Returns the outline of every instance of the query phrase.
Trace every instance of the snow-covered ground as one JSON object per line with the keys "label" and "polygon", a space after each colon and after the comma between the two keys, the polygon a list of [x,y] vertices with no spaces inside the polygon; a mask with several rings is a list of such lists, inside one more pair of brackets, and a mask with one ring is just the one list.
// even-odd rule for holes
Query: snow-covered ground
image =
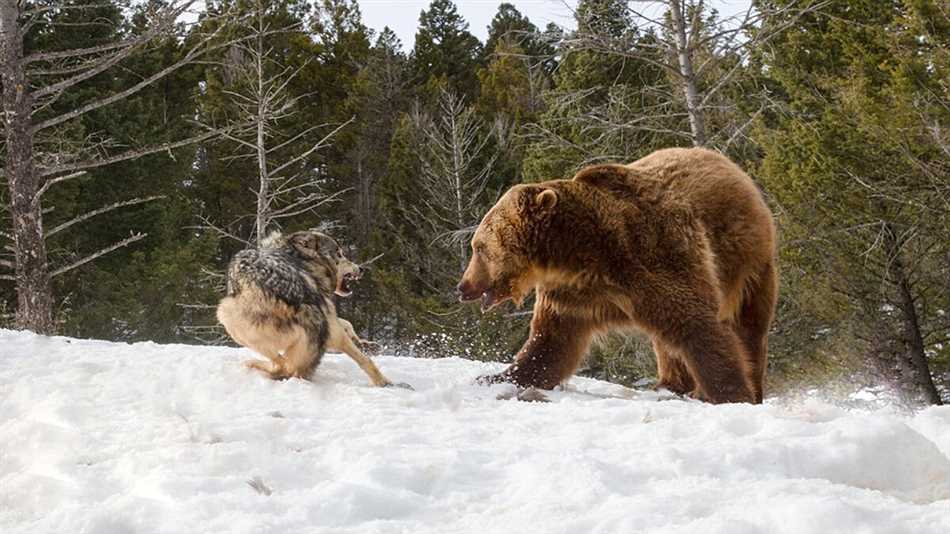
{"label": "snow-covered ground", "polygon": [[343,356],[328,354],[313,381],[271,382],[241,368],[246,350],[143,343],[128,345],[0,331],[0,533],[295,533],[611,533],[670,532],[747,534],[758,533],[950,533],[950,406],[909,414],[886,410],[858,411],[818,401],[790,402],[775,399],[765,406],[715,406],[677,400],[667,401],[594,380],[574,379],[566,392],[551,392],[549,404],[496,399],[507,387],[476,387],[471,379],[498,366],[452,358],[433,360],[380,357],[377,364],[392,380],[412,383],[416,391],[371,388],[359,368]]}

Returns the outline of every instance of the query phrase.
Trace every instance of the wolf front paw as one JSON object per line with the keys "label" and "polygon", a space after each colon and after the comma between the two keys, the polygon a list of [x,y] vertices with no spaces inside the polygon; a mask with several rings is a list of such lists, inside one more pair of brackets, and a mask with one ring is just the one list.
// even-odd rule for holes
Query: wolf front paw
{"label": "wolf front paw", "polygon": [[247,360],[243,362],[243,366],[248,369],[258,371],[263,373],[269,375],[273,372],[274,368],[272,363],[259,360]]}

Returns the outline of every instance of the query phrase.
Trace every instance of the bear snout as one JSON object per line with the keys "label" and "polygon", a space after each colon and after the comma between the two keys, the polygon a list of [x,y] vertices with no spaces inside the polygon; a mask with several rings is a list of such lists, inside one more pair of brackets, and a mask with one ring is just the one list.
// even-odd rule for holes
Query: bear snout
{"label": "bear snout", "polygon": [[481,297],[482,292],[476,288],[467,280],[462,280],[458,285],[456,289],[459,296],[459,300],[463,302],[475,300]]}

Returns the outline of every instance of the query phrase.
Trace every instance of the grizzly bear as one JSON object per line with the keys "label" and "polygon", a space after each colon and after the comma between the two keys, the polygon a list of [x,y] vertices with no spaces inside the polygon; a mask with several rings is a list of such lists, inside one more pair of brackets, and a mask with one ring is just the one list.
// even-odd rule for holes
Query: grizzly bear
{"label": "grizzly bear", "polygon": [[604,164],[584,168],[571,179],[517,185],[508,190],[483,218],[472,239],[472,255],[458,288],[462,301],[481,299],[483,312],[511,298],[519,307],[532,288],[537,292],[529,336],[512,365],[503,372],[480,380],[490,382],[509,381],[523,387],[552,388],[573,375],[595,337],[615,329],[636,328],[650,335],[657,360],[658,386],[713,403],[762,401],[767,358],[767,335],[776,305],[775,230],[771,212],[751,178],[726,157],[707,149],[663,149],[628,165]]}

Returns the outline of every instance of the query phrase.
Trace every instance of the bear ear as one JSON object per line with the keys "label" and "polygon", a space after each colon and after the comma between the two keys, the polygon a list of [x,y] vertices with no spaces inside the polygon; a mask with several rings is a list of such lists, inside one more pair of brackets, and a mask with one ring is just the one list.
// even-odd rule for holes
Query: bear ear
{"label": "bear ear", "polygon": [[535,205],[539,207],[541,210],[546,211],[552,209],[557,204],[558,196],[556,192],[552,189],[545,189],[537,194],[534,199]]}

